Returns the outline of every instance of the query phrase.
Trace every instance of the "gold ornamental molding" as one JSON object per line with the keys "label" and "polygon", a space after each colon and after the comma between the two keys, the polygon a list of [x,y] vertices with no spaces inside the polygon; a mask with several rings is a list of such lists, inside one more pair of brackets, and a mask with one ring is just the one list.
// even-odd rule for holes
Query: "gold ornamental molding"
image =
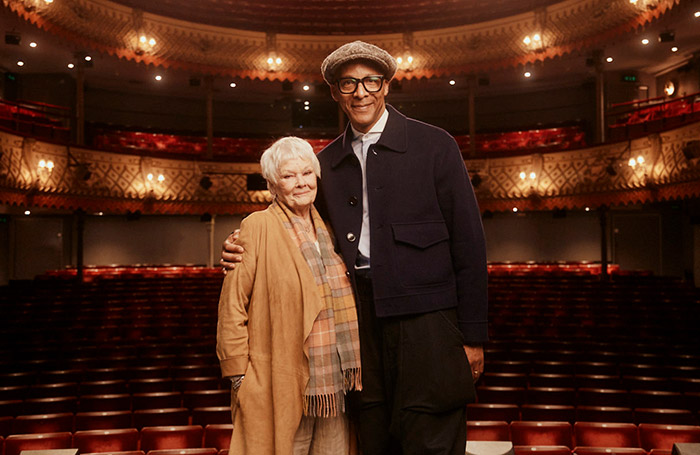
{"label": "gold ornamental molding", "polygon": [[49,3],[42,0],[2,0],[5,6],[22,18],[47,31],[83,47],[137,62],[207,74],[270,80],[320,80],[319,65],[328,53],[347,41],[361,39],[382,46],[398,58],[411,54],[412,59],[403,61],[397,74],[399,79],[471,73],[534,63],[592,49],[602,43],[622,34],[633,31],[663,15],[682,0],[641,0],[633,4],[628,0],[568,0],[526,13],[485,22],[456,27],[401,33],[361,35],[306,35],[274,34],[213,26],[174,19],[145,12],[106,0],[55,0]]}
{"label": "gold ornamental molding", "polygon": [[[0,204],[19,206],[122,213],[128,210],[159,214],[244,214],[265,207],[271,198],[267,191],[247,191],[248,175],[259,173],[259,165],[252,163],[229,163],[168,159],[137,155],[114,153],[47,143],[0,131]],[[700,121],[680,128],[630,141],[571,151],[492,159],[466,160],[481,210],[487,211],[574,209],[578,209],[700,197],[700,158],[688,152],[690,145],[700,144]]]}

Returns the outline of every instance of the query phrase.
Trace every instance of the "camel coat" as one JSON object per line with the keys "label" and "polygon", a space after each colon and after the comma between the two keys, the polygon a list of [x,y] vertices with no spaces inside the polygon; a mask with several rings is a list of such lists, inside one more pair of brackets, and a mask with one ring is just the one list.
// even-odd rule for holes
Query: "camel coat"
{"label": "camel coat", "polygon": [[299,249],[293,242],[278,216],[269,208],[252,214],[241,222],[239,242],[245,250],[242,261],[224,280],[218,311],[217,352],[223,377],[246,374],[237,393],[232,393],[233,434],[229,453],[239,455],[292,455],[293,441],[303,413],[303,393],[309,379],[308,353],[304,351],[304,342],[324,304],[318,293],[312,273]]}

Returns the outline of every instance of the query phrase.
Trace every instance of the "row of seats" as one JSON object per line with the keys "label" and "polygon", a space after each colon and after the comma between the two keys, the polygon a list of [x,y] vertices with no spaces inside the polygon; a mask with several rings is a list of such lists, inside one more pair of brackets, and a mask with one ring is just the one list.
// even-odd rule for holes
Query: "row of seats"
{"label": "row of seats", "polygon": [[[170,407],[166,404],[160,407],[130,410],[88,411],[74,413],[68,412],[45,412],[38,414],[23,414],[15,416],[0,416],[0,436],[6,437],[13,434],[29,434],[131,428],[140,429],[151,426],[166,426],[228,424],[232,422],[230,405],[202,407],[190,409],[182,407]],[[29,412],[27,408],[22,408],[22,412]]]}
{"label": "row of seats", "polygon": [[645,106],[619,116],[609,127],[609,139],[615,141],[635,138],[683,125],[700,119],[700,94],[695,94],[676,100],[663,102],[658,104]]}
{"label": "row of seats", "polygon": [[648,452],[654,449],[670,451],[674,443],[700,443],[700,426],[650,424],[577,422],[573,425],[567,422],[540,422],[516,421],[509,423],[502,421],[470,421],[467,425],[467,440],[494,441],[509,441],[518,446],[557,446],[566,447],[570,450],[581,447],[630,448],[642,449]]}
{"label": "row of seats", "polygon": [[531,404],[494,403],[473,403],[468,405],[467,416],[470,421],[490,421],[494,420],[510,422],[517,421],[552,421],[573,423],[578,422],[618,423],[635,424],[649,423],[656,424],[690,425],[697,426],[699,423],[697,415],[687,410],[660,408],[635,408],[619,406],[615,406],[608,404],[595,406],[591,405]]}
{"label": "row of seats", "polygon": [[[15,434],[7,436],[4,440],[0,437],[4,455],[18,455],[25,450],[40,450],[77,448],[81,454],[132,451],[140,451],[150,455],[166,455],[158,451],[169,450],[178,450],[166,453],[171,454],[185,453],[190,454],[221,454],[222,449],[228,451],[233,425],[208,425],[204,427],[197,425],[183,425],[181,426],[151,426],[140,429],[132,428],[100,430],[90,430],[71,432],[60,432],[29,434]],[[207,449],[205,450],[181,452],[182,449]]]}
{"label": "row of seats", "polygon": [[[586,145],[584,131],[577,126],[505,132],[477,134],[476,149],[478,153],[495,156],[500,153],[510,154],[515,153],[539,153],[557,151],[583,147]],[[203,156],[207,150],[207,141],[206,137],[119,130],[105,130],[96,134],[92,144],[99,149],[119,152],[130,151],[135,153],[158,152],[184,156]],[[258,162],[261,153],[274,141],[270,139],[248,138],[215,137],[212,141],[212,152],[214,157],[225,157],[248,162]],[[470,153],[470,135],[459,135],[455,137],[461,150],[465,154]],[[330,142],[330,139],[307,139],[317,153]]]}

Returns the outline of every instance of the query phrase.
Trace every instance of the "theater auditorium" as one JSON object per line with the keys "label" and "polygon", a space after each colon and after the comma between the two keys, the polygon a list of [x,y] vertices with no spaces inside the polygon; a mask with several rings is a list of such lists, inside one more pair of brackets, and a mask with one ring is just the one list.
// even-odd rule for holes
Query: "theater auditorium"
{"label": "theater auditorium", "polygon": [[325,57],[346,42],[358,39],[383,47],[396,59],[398,69],[386,101],[404,114],[448,131],[460,147],[479,206],[487,243],[490,341],[484,346],[486,368],[476,384],[477,402],[467,405],[467,441],[505,444],[474,446],[473,455],[505,453],[559,455],[682,455],[700,452],[700,172],[700,0],[342,0],[160,0],[2,0],[1,17],[0,88],[0,453],[163,455],[228,455],[232,429],[230,381],[222,378],[216,352],[217,306],[224,276],[219,263],[222,241],[251,213],[265,208],[272,201],[258,164],[261,153],[279,137],[293,135],[309,140],[317,153],[344,130],[348,120],[335,102],[318,68]]}

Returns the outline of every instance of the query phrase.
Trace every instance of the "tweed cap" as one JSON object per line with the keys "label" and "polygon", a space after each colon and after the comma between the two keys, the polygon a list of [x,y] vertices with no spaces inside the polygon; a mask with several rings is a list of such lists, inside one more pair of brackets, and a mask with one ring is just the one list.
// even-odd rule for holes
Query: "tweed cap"
{"label": "tweed cap", "polygon": [[335,72],[344,64],[356,60],[367,60],[376,64],[381,68],[386,79],[388,80],[392,79],[397,69],[397,64],[394,58],[386,51],[374,45],[359,40],[344,44],[326,57],[321,66],[321,72],[325,81],[331,86],[334,82]]}

